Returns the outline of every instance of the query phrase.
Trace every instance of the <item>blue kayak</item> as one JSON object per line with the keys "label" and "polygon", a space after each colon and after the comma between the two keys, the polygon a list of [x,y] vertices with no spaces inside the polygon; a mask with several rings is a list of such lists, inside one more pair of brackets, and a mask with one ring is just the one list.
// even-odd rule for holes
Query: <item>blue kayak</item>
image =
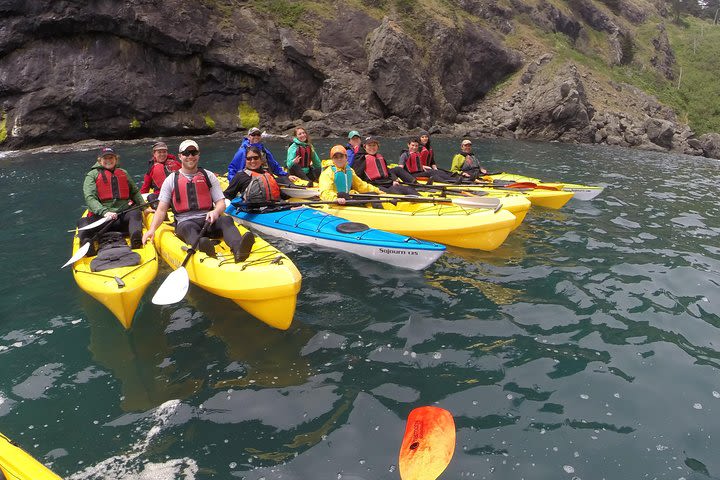
{"label": "blue kayak", "polygon": [[302,206],[276,212],[248,213],[231,204],[226,208],[226,213],[232,216],[240,223],[261,233],[289,240],[297,243],[319,245],[352,253],[373,260],[413,270],[422,270],[437,260],[446,250],[445,245],[419,240],[411,237],[379,230],[310,208]]}

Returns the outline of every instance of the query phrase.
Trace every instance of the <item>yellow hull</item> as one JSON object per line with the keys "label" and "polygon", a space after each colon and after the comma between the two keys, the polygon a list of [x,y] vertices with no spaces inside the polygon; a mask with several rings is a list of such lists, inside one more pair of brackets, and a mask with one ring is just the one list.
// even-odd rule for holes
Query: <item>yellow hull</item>
{"label": "yellow hull", "polygon": [[19,447],[13,444],[9,438],[0,433],[0,473],[5,475],[0,477],[10,480],[62,480],[61,478],[39,462]]}
{"label": "yellow hull", "polygon": [[[286,330],[291,325],[295,310],[297,297],[301,284],[301,274],[290,259],[256,235],[255,243],[248,260],[235,264],[232,252],[225,242],[220,242],[216,247],[217,258],[208,257],[205,253],[197,252],[191,258],[186,267],[190,281],[201,288],[221,297],[230,299],[246,311],[263,322],[275,328]],[[183,247],[187,248],[186,244],[176,236],[174,229],[168,222],[164,222],[156,231],[154,239],[155,246],[160,256],[174,269],[179,267],[187,254]],[[147,226],[152,218],[152,214],[146,214],[144,219]],[[244,234],[247,229],[236,224],[239,231]]]}
{"label": "yellow hull", "polygon": [[401,202],[396,206],[384,203],[384,209],[379,209],[354,206],[324,205],[317,207],[331,214],[356,222],[364,223],[371,227],[434,242],[465,248],[489,251],[496,249],[503,243],[516,224],[516,217],[507,210],[500,210],[495,213],[491,210],[483,209],[472,209],[453,206]]}
{"label": "yellow hull", "polygon": [[[73,264],[73,275],[79,287],[106,307],[112,312],[125,329],[129,329],[132,325],[134,316],[140,301],[149,285],[156,278],[158,267],[157,255],[153,245],[149,243],[140,249],[132,250],[141,256],[140,265],[116,268],[100,272],[91,272],[90,263],[94,257],[84,257]],[[77,233],[73,241],[73,255],[80,246]]]}

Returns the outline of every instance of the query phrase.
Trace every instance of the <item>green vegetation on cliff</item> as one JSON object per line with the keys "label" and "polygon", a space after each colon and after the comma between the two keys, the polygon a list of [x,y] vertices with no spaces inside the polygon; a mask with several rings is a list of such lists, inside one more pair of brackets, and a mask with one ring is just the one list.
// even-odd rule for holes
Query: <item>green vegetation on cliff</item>
{"label": "green vegetation on cliff", "polygon": [[7,117],[5,113],[6,112],[0,112],[0,144],[6,141],[7,137],[7,127],[6,129]]}

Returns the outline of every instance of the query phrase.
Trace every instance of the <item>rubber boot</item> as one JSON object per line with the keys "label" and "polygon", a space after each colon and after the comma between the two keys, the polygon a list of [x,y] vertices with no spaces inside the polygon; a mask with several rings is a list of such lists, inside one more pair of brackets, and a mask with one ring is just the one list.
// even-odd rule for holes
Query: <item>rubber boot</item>
{"label": "rubber boot", "polygon": [[236,263],[244,262],[249,256],[251,252],[252,248],[254,244],[255,238],[253,233],[248,231],[242,237],[240,241],[239,245],[233,248],[234,259]]}

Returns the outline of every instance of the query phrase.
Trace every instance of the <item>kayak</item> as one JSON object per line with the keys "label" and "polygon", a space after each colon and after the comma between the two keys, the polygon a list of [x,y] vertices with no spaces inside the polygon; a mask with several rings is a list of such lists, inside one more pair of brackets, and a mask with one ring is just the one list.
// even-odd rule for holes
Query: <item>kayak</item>
{"label": "kayak", "polygon": [[514,197],[523,197],[530,201],[532,205],[545,208],[554,209],[560,209],[569,201],[574,197],[573,192],[561,190],[530,189],[496,188],[479,186],[477,187],[470,185],[470,191],[486,192],[489,198],[501,198],[504,204],[506,199]]}
{"label": "kayak", "polygon": [[[565,205],[573,196],[572,192],[557,190],[552,190],[536,188],[515,188],[504,185],[492,186],[480,184],[453,184],[433,182],[432,187],[445,187],[447,192],[458,191],[462,191],[480,193],[480,192],[490,198],[501,198],[504,205],[506,199],[515,198],[525,198],[534,206],[554,209],[558,209]],[[424,179],[419,181],[423,183]]]}
{"label": "kayak", "polygon": [[492,180],[508,181],[519,182],[529,182],[537,184],[541,188],[552,188],[563,191],[574,192],[573,198],[584,201],[592,200],[603,192],[604,187],[569,183],[555,183],[545,182],[539,179],[515,174],[504,173],[490,175],[483,177]]}
{"label": "kayak", "polygon": [[[141,248],[132,250],[140,255],[140,261],[138,265],[114,268],[97,272],[91,271],[91,262],[95,257],[84,256],[73,264],[73,276],[78,286],[84,291],[97,300],[112,312],[125,329],[129,329],[132,325],[133,319],[141,298],[150,284],[156,277],[158,269],[158,261],[154,246],[149,242]],[[78,235],[76,231],[73,241],[73,255],[81,247]],[[129,243],[127,236],[125,240]]]}
{"label": "kayak", "polygon": [[454,205],[398,202],[396,206],[389,203],[381,203],[383,208],[372,208],[360,206],[341,206],[336,204],[320,205],[313,208],[344,218],[350,221],[363,223],[374,228],[452,246],[489,251],[496,249],[502,244],[515,226],[516,220],[514,215],[508,211],[500,209],[496,212],[492,210],[461,207]]}
{"label": "kayak", "polygon": [[35,459],[22,449],[6,436],[0,433],[0,479],[15,480],[61,480],[61,478]]}
{"label": "kayak", "polygon": [[[186,265],[189,280],[201,288],[219,296],[230,299],[256,318],[272,327],[284,330],[289,328],[295,312],[297,297],[301,284],[301,274],[291,260],[257,235],[250,256],[243,262],[235,263],[231,248],[222,240],[215,247],[216,259],[198,250]],[[158,227],[154,236],[154,244],[160,256],[174,269],[178,268],[186,257],[188,246],[174,234],[175,230],[169,221],[165,221]],[[149,226],[154,214],[146,212],[144,216],[145,225]],[[242,235],[248,230],[236,224]],[[172,218],[172,213],[168,213],[168,217]]]}
{"label": "kayak", "polygon": [[[522,196],[514,195],[501,195],[502,209],[511,212],[516,218],[513,230],[521,225],[527,214],[532,204],[528,199]],[[299,187],[283,187],[280,189],[285,193],[293,197],[300,199],[306,199],[319,197],[319,190],[315,188]],[[459,190],[456,195],[448,191],[440,198],[474,198],[473,194],[472,196],[462,195]],[[440,196],[441,190],[435,191],[422,191],[421,188],[420,194],[427,197]],[[483,191],[481,195],[486,195]]]}
{"label": "kayak", "polygon": [[282,211],[257,213],[248,213],[230,203],[226,212],[242,224],[261,233],[283,238],[297,243],[317,245],[340,250],[358,255],[362,257],[400,267],[416,270],[425,269],[439,258],[447,248],[443,245],[423,241],[407,236],[376,229],[360,224],[349,222],[345,219],[315,209],[302,206]]}

